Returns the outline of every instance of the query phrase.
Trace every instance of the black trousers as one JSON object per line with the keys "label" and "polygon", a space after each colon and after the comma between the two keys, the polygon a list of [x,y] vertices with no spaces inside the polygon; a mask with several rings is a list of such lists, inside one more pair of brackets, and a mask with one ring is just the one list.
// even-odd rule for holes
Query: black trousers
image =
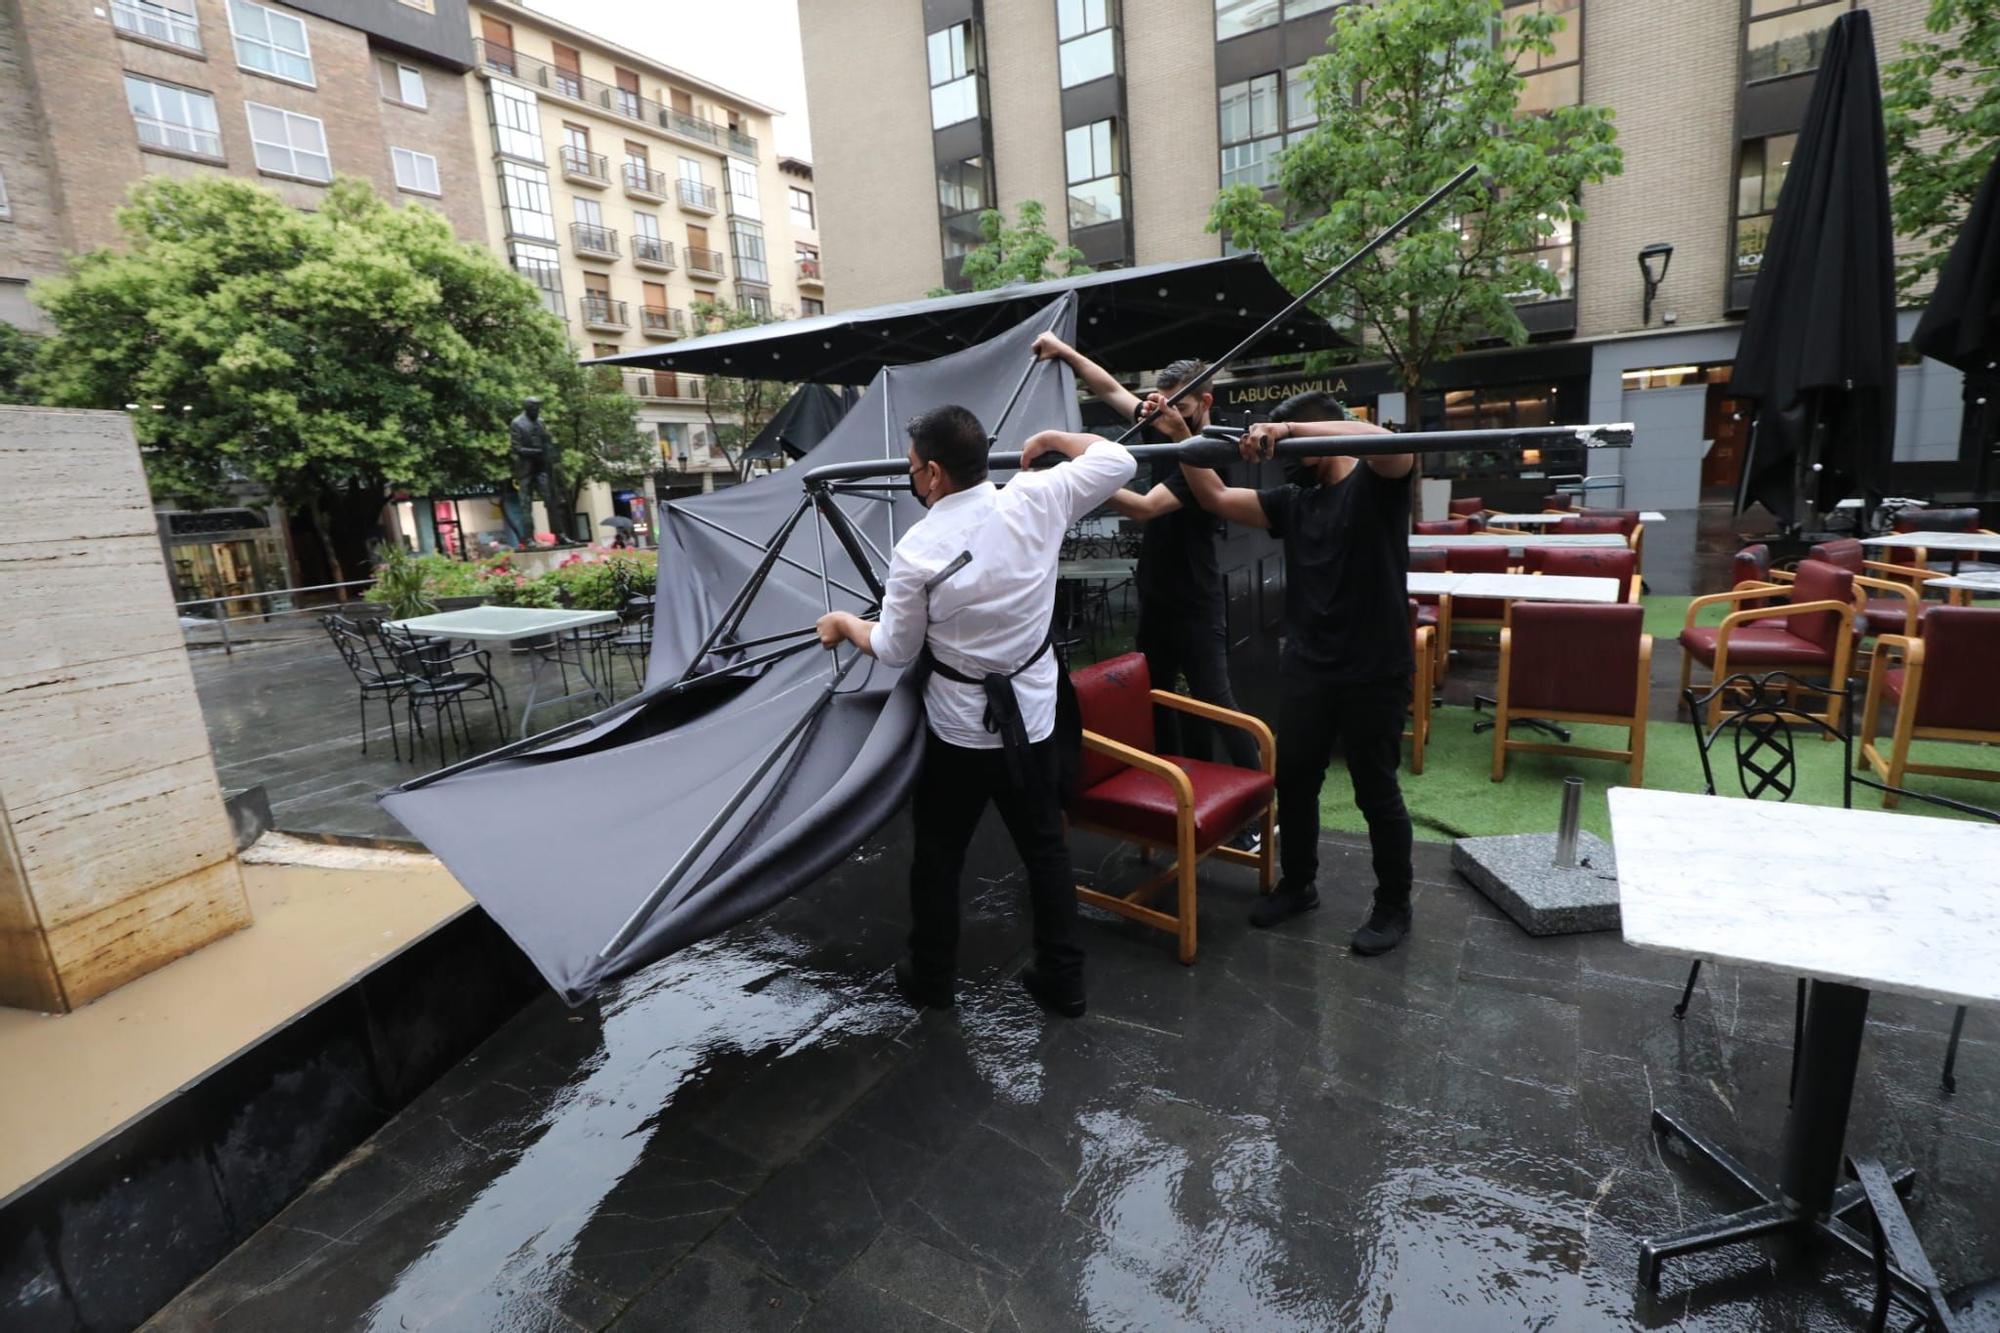
{"label": "black trousers", "polygon": [[942,740],[926,728],[923,762],[912,803],[915,838],[910,880],[912,923],[910,949],[913,968],[924,982],[948,986],[955,979],[960,923],[959,889],[967,848],[988,803],[996,804],[1027,871],[1037,965],[1060,985],[1081,987],[1083,954],[1073,940],[1076,914],[1075,884],[1057,787],[1055,739],[1030,745],[1027,786],[1019,787],[1010,779],[1002,750],[959,747]]}
{"label": "black trousers", "polygon": [[[1135,646],[1145,656],[1154,688],[1176,692],[1179,679],[1185,676],[1188,694],[1198,700],[1231,709],[1237,709],[1228,673],[1226,628],[1221,606],[1191,610],[1141,602]],[[1220,733],[1227,763],[1254,770],[1260,766],[1255,740],[1248,732],[1232,727],[1219,727],[1165,708],[1154,710],[1157,752],[1199,759],[1212,759],[1211,734]]]}
{"label": "black trousers", "polygon": [[1282,887],[1302,890],[1314,884],[1318,866],[1317,844],[1320,828],[1320,793],[1336,747],[1344,754],[1356,804],[1367,822],[1378,894],[1392,900],[1407,900],[1412,884],[1412,826],[1396,779],[1411,680],[1406,676],[1362,684],[1333,684],[1287,669],[1281,676],[1282,695],[1278,722],[1276,787],[1279,816]]}

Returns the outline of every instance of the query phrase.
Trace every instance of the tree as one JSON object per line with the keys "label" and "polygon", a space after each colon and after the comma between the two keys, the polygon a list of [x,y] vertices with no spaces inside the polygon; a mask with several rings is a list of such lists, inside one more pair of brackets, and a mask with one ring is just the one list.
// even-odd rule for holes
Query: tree
{"label": "tree", "polygon": [[58,328],[41,358],[41,388],[55,405],[116,409],[131,401],[162,408],[132,415],[156,494],[198,504],[215,504],[241,482],[263,483],[293,512],[307,515],[337,578],[361,567],[389,486],[420,494],[482,487],[509,473],[506,424],[527,394],[549,396],[548,367],[569,356],[565,331],[524,281],[486,251],[457,241],[440,215],[420,206],[390,207],[361,180],[336,179],[316,213],[300,212],[259,186],[227,178],[148,178],[136,185],[118,220],[127,245],[82,256],[59,278],[36,284],[33,294]]}
{"label": "tree", "polygon": [[10,324],[0,322],[0,405],[39,402],[30,385],[30,379],[42,339]]}
{"label": "tree", "polygon": [[[978,220],[982,243],[964,254],[961,275],[972,291],[991,290],[1015,282],[1035,282],[1090,272],[1083,253],[1074,246],[1059,242],[1047,230],[1044,207],[1038,200],[1023,200],[1018,208],[1018,223],[1010,227],[1000,209],[982,211]],[[935,288],[928,295],[941,296],[954,294],[950,288]]]}
{"label": "tree", "polygon": [[[734,470],[742,471],[741,453],[797,389],[796,384],[773,380],[745,379],[711,375],[705,378],[705,406],[713,437]],[[709,333],[753,327],[773,322],[774,315],[722,302],[695,300],[690,308],[695,327]]]}
{"label": "tree", "polygon": [[1580,220],[1579,190],[1623,169],[1608,109],[1575,105],[1532,114],[1516,110],[1524,58],[1552,54],[1560,17],[1532,10],[1503,20],[1501,0],[1388,0],[1338,11],[1326,53],[1306,66],[1318,123],[1280,154],[1278,179],[1288,211],[1268,203],[1257,188],[1241,183],[1221,191],[1208,224],[1242,248],[1259,250],[1278,279],[1300,292],[1471,162],[1485,174],[1360,265],[1317,303],[1321,315],[1353,317],[1371,351],[1389,360],[1415,414],[1427,367],[1489,338],[1519,344],[1527,335],[1512,306],[1525,294],[1556,295],[1559,282],[1533,255],[1564,224]]}
{"label": "tree", "polygon": [[1927,37],[1902,43],[1902,56],[1885,67],[1883,79],[1885,139],[1893,182],[1891,206],[1898,234],[1919,242],[1913,250],[1898,256],[1898,291],[1905,298],[1940,270],[2000,144],[2000,3],[1995,0],[1932,0],[1925,22]]}
{"label": "tree", "polygon": [[581,366],[565,345],[564,353],[545,371],[552,388],[544,409],[544,419],[559,448],[556,472],[566,505],[566,515],[551,516],[552,523],[578,511],[583,490],[590,482],[622,483],[649,472],[657,456],[656,447],[640,434],[635,401],[623,391],[619,371],[613,366]]}

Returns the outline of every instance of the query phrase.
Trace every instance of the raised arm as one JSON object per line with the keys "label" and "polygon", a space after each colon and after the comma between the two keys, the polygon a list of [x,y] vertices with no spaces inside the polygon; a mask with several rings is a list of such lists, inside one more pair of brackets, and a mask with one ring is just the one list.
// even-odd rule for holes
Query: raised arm
{"label": "raised arm", "polygon": [[1246,488],[1226,486],[1215,470],[1182,464],[1181,471],[1197,504],[1203,509],[1228,521],[1262,529],[1269,527],[1269,519],[1256,490]]}
{"label": "raised arm", "polygon": [[1166,484],[1156,484],[1149,491],[1138,493],[1122,489],[1112,495],[1106,502],[1107,506],[1124,518],[1142,523],[1177,511],[1183,507],[1180,498]]}
{"label": "raised arm", "polygon": [[[1271,447],[1281,440],[1298,437],[1357,435],[1382,435],[1392,433],[1375,424],[1352,420],[1329,420],[1325,421],[1273,422],[1255,423],[1243,439],[1245,457],[1271,457]],[[1379,475],[1387,477],[1404,477],[1415,467],[1415,454],[1368,455],[1360,460]]]}
{"label": "raised arm", "polygon": [[1059,359],[1068,363],[1074,373],[1092,395],[1109,406],[1124,420],[1132,421],[1139,406],[1139,398],[1102,368],[1050,331],[1036,337],[1032,350],[1038,359]]}

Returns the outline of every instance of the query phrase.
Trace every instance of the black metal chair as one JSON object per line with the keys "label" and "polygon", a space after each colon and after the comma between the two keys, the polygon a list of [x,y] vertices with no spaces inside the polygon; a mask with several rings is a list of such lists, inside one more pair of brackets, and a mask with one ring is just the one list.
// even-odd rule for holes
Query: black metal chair
{"label": "black metal chair", "polygon": [[400,742],[395,721],[396,704],[410,686],[409,678],[379,652],[375,641],[364,626],[337,614],[327,614],[318,618],[357,684],[363,755],[368,751],[367,704],[371,697],[382,700],[391,733],[393,754],[401,761]]}
{"label": "black metal chair", "polygon": [[1875,1293],[1870,1325],[1871,1333],[1886,1331],[1893,1295],[1921,1308],[1918,1321],[1905,1327],[1905,1333],[1936,1329],[1940,1333],[2000,1333],[2000,1279],[1988,1278],[1945,1292],[1908,1218],[1892,1178],[1878,1159],[1849,1157],[1849,1169],[1861,1185],[1870,1210]]}
{"label": "black metal chair", "polygon": [[604,642],[603,649],[607,661],[606,684],[610,684],[610,664],[621,659],[625,661],[634,678],[636,688],[643,688],[645,671],[652,647],[653,617],[653,602],[649,598],[631,597],[621,607],[617,633]]}
{"label": "black metal chair", "polygon": [[[463,706],[467,698],[489,702],[497,732],[504,737],[506,726],[503,715],[509,712],[503,686],[493,677],[489,653],[477,648],[456,649],[446,640],[423,637],[389,623],[380,627],[383,644],[405,680],[403,695],[414,735],[412,757],[414,761],[422,732],[419,708],[429,707],[436,728],[440,766],[446,762],[445,735],[448,725],[463,754],[470,750],[470,725]],[[473,662],[475,670],[460,670],[460,663]]]}
{"label": "black metal chair", "polygon": [[[1844,722],[1840,729],[1828,725],[1823,715],[1805,712],[1792,702],[1809,683],[1779,669],[1756,677],[1740,672],[1713,684],[1708,691],[1684,690],[1703,771],[1705,795],[1719,795],[1711,751],[1724,732],[1732,733],[1737,786],[1747,799],[1790,800],[1797,786],[1796,728],[1841,743],[1842,806],[1851,810],[1854,786],[1859,785],[1920,800],[2000,824],[2000,813],[1948,798],[1897,788],[1856,773],[1852,758],[1852,692],[1835,691],[1823,683],[1809,685],[1811,693],[1823,696]],[[1967,1011],[1962,1005],[1955,1012],[1940,1083],[1946,1094],[1955,1092],[1955,1061]],[[1734,691],[1743,691],[1743,704],[1710,727],[1703,722],[1709,703]],[[1801,978],[1797,985],[1792,1072],[1795,1083],[1808,980]],[[1703,965],[1699,958],[1692,963],[1682,997],[1672,1012],[1677,1021],[1684,1019]]]}

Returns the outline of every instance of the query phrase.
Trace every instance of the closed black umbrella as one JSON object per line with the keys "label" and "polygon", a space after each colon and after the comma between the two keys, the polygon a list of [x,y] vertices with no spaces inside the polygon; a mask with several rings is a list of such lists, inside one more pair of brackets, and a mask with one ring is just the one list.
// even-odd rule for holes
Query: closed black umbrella
{"label": "closed black umbrella", "polygon": [[1983,497],[2000,484],[2000,153],[1996,155],[1941,272],[1929,306],[1912,336],[1913,347],[1925,356],[1956,367],[1965,373],[1963,431],[1978,450],[1980,461],[1977,483]]}
{"label": "closed black umbrella", "polygon": [[801,386],[775,414],[742,453],[744,460],[774,460],[781,457],[800,458],[829,434],[859,397],[858,391],[849,385],[836,388],[815,384]]}
{"label": "closed black umbrella", "polygon": [[1737,353],[1732,391],[1758,403],[1737,508],[1760,502],[1793,529],[1808,527],[1813,514],[1858,491],[1870,506],[1879,497],[1888,462],[1894,421],[1895,355],[1893,254],[1881,101],[1870,14],[1860,9],[1835,20],[1778,203]]}

